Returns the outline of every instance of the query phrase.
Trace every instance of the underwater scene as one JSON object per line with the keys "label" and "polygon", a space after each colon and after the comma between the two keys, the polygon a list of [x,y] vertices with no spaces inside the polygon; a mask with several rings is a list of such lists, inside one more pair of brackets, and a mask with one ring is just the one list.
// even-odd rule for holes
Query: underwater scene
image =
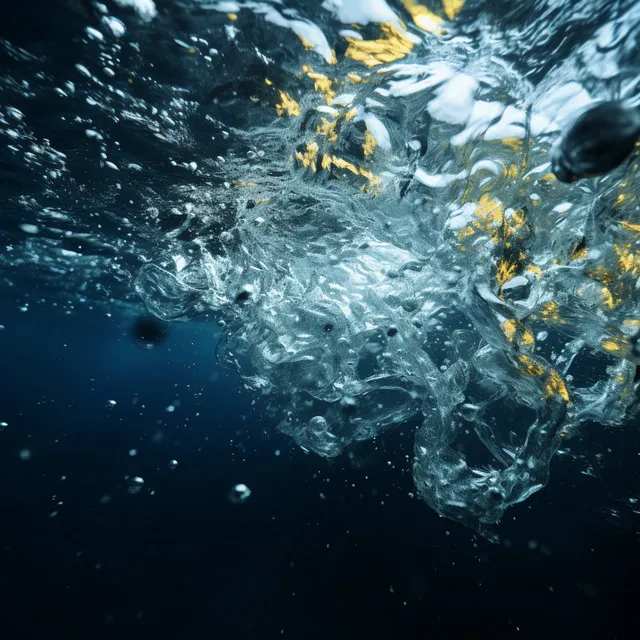
{"label": "underwater scene", "polygon": [[640,637],[640,401],[640,0],[5,0],[0,8],[0,500],[0,638],[370,639],[574,637],[616,639]]}

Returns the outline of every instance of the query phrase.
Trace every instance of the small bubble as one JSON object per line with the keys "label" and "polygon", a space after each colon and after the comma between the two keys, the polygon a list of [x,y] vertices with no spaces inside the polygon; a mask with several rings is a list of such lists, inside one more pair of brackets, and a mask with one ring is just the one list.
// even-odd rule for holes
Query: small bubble
{"label": "small bubble", "polygon": [[25,448],[26,449],[22,449],[19,453],[19,456],[22,461],[27,461],[31,459],[32,455],[31,451],[30,450]]}
{"label": "small bubble", "polygon": [[135,449],[130,449],[128,453],[130,455],[128,456],[135,457],[137,454],[137,450]]}
{"label": "small bubble", "polygon": [[328,429],[328,424],[326,420],[323,416],[313,416],[309,421],[309,427],[315,431],[324,431]]}
{"label": "small bubble", "polygon": [[281,452],[279,449],[276,449],[275,451],[275,455],[276,457],[280,456]]}
{"label": "small bubble", "polygon": [[117,403],[115,400],[107,400],[104,407],[109,409],[115,407]]}
{"label": "small bubble", "polygon": [[3,421],[1,422],[0,423],[0,432],[4,430],[8,427],[8,423]]}
{"label": "small bubble", "polygon": [[128,492],[132,494],[138,494],[144,485],[144,481],[142,477],[136,476],[130,479],[130,483],[128,488]]}
{"label": "small bubble", "polygon": [[243,503],[248,499],[252,492],[247,485],[241,483],[236,485],[230,490],[228,494],[228,498],[231,502],[235,504],[239,504]]}
{"label": "small bubble", "polygon": [[178,466],[178,461],[174,459],[173,459],[169,461],[168,466],[170,470],[173,470],[177,468]]}
{"label": "small bubble", "polygon": [[100,504],[105,505],[111,502],[112,500],[112,496],[109,494],[104,494],[100,499]]}
{"label": "small bubble", "polygon": [[250,299],[253,292],[253,288],[251,284],[244,284],[236,296],[236,303],[241,303],[245,302]]}

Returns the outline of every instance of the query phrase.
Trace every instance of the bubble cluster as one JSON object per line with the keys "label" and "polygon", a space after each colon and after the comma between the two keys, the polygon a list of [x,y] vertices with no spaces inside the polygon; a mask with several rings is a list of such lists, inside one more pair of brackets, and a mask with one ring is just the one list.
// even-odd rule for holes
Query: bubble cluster
{"label": "bubble cluster", "polygon": [[334,458],[352,443],[370,439],[397,425],[416,423],[413,472],[418,494],[442,515],[464,522],[490,537],[506,508],[525,499],[547,483],[551,458],[566,439],[587,421],[620,425],[634,398],[635,338],[640,322],[637,294],[640,271],[640,220],[638,213],[637,158],[598,181],[577,186],[560,184],[550,172],[549,149],[568,122],[595,98],[561,70],[545,84],[534,88],[508,65],[468,51],[437,52],[427,39],[424,53],[359,75],[340,105],[331,88],[339,81],[319,82],[301,101],[300,114],[291,112],[279,144],[267,137],[268,156],[280,155],[288,179],[274,189],[258,168],[230,168],[265,201],[247,210],[220,236],[221,251],[200,250],[142,267],[135,285],[150,309],[163,319],[185,318],[206,309],[220,313],[234,354],[247,354],[253,369],[248,382],[283,401],[282,431],[292,436],[302,448]]}
{"label": "bubble cluster", "polygon": [[[637,147],[624,131],[625,154],[612,153],[603,177],[589,178],[608,139],[601,135],[588,164],[573,164],[580,155],[554,156],[564,179],[587,176],[576,184],[556,180],[551,150],[586,110],[610,101],[635,114],[640,102],[636,65],[640,16],[638,3],[479,0],[465,3],[370,2],[276,3],[245,0],[167,5],[159,16],[153,1],[121,0],[113,10],[100,4],[67,77],[57,77],[42,59],[0,40],[9,68],[0,84],[7,107],[0,111],[0,129],[12,166],[48,183],[42,194],[21,193],[13,200],[21,214],[1,261],[11,288],[32,271],[40,284],[115,303],[130,300],[134,288],[155,318],[140,315],[130,328],[135,343],[147,350],[166,338],[166,321],[187,320],[207,311],[225,331],[219,354],[241,369],[249,386],[281,408],[280,429],[307,451],[334,458],[356,443],[398,428],[413,438],[415,492],[440,514],[462,522],[489,536],[506,509],[546,485],[552,456],[587,422],[620,426],[636,400],[639,345],[640,218]],[[54,119],[41,123],[28,107],[35,97],[53,94],[60,103]],[[82,158],[53,147],[71,135],[73,130]]]}

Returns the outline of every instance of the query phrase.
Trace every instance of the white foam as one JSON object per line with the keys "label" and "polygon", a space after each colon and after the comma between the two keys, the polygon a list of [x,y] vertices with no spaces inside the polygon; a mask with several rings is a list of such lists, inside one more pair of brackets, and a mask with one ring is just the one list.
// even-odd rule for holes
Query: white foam
{"label": "white foam", "polygon": [[414,174],[414,179],[426,186],[431,187],[440,188],[445,187],[457,180],[465,179],[468,175],[468,171],[462,171],[457,174],[429,174],[419,167]]}
{"label": "white foam", "polygon": [[354,24],[383,23],[390,22],[397,25],[399,24],[399,18],[384,0],[324,0],[322,7],[333,14],[338,20],[345,24]]}
{"label": "white foam", "polygon": [[315,50],[322,55],[326,62],[331,62],[333,59],[333,53],[329,44],[322,30],[314,23],[299,19],[288,19],[278,12],[275,8],[257,4],[252,4],[247,6],[264,15],[267,21],[278,26],[290,29],[297,35],[312,44]]}
{"label": "white foam", "polygon": [[452,124],[465,124],[471,115],[474,103],[474,95],[479,83],[471,76],[464,74],[459,74],[449,79],[437,92],[437,97],[429,103],[428,110],[431,116],[438,120]]}
{"label": "white foam", "polygon": [[364,113],[363,118],[369,130],[376,140],[379,147],[386,151],[391,151],[391,142],[388,130],[382,122],[374,115],[370,113]]}
{"label": "white foam", "polygon": [[153,0],[114,0],[115,4],[123,8],[132,8],[143,21],[152,21],[157,15],[157,8]]}
{"label": "white foam", "polygon": [[346,29],[339,31],[339,35],[345,38],[349,38],[357,40],[363,40],[363,36],[357,31]]}
{"label": "white foam", "polygon": [[516,276],[504,284],[502,287],[503,290],[507,290],[516,288],[528,285],[529,283],[528,279],[523,276]]}
{"label": "white foam", "polygon": [[577,82],[569,82],[552,91],[541,100],[538,104],[535,111],[539,114],[548,117],[550,124],[549,130],[555,130],[560,129],[566,126],[586,107],[595,102],[588,92]]}
{"label": "white foam", "polygon": [[465,129],[451,138],[450,142],[454,146],[460,146],[467,143],[483,134],[494,120],[500,116],[505,109],[505,105],[499,102],[476,101],[473,106],[471,113],[467,121]]}
{"label": "white foam", "polygon": [[388,89],[384,94],[399,97],[411,95],[441,84],[454,76],[455,71],[451,66],[443,62],[436,62],[428,65],[406,64],[389,65],[385,70],[394,73],[394,76],[403,79],[393,80],[388,83]]}
{"label": "white foam", "polygon": [[462,229],[473,221],[477,207],[475,203],[466,203],[461,208],[454,211],[446,223],[446,227],[453,230]]}
{"label": "white foam", "polygon": [[345,106],[349,105],[356,99],[356,94],[352,93],[346,93],[338,95],[334,99],[334,103],[338,105]]}
{"label": "white foam", "polygon": [[526,115],[524,111],[512,106],[508,106],[504,111],[499,121],[488,128],[484,136],[485,140],[498,140],[504,138],[524,138],[525,130],[524,126]]}

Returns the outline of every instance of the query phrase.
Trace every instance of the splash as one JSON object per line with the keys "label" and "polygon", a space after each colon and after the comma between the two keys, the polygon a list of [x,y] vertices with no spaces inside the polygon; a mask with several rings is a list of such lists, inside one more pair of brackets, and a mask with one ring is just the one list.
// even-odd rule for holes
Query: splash
{"label": "splash", "polygon": [[[549,151],[561,132],[588,106],[602,100],[637,101],[637,82],[628,60],[629,21],[638,21],[633,3],[619,3],[625,19],[602,3],[594,8],[593,38],[573,38],[573,50],[561,60],[537,62],[547,41],[577,21],[583,3],[535,2],[538,29],[523,29],[516,47],[513,31],[524,23],[523,8],[494,13],[496,3],[446,1],[440,4],[326,1],[321,5],[249,2],[198,3],[210,35],[176,38],[178,50],[197,59],[194,83],[216,70],[223,76],[202,100],[192,100],[175,91],[163,112],[134,94],[137,84],[149,84],[142,73],[128,75],[130,87],[108,88],[86,64],[78,71],[87,92],[102,90],[111,108],[135,127],[172,144],[172,167],[194,177],[192,186],[172,191],[176,212],[142,219],[132,234],[146,238],[142,260],[121,268],[151,312],[165,320],[180,320],[213,310],[224,328],[229,362],[249,362],[246,382],[281,408],[280,428],[305,449],[326,457],[338,456],[351,445],[404,425],[415,425],[413,473],[418,493],[438,513],[466,524],[492,539],[504,511],[546,485],[553,455],[588,422],[620,426],[635,402],[640,264],[637,153],[609,175],[570,186],[559,182],[552,175]],[[103,169],[127,174],[132,185],[149,169],[128,157],[116,162],[108,128],[86,136],[101,149]],[[213,159],[187,124],[196,115],[208,122],[210,139],[234,142]],[[5,132],[29,126],[8,112],[1,122]],[[285,43],[283,51],[260,35],[270,29]],[[615,74],[593,73],[603,57]],[[195,160],[175,158],[183,149],[198,150]],[[50,150],[38,162],[58,162]],[[625,28],[628,36],[615,39],[613,32]],[[521,46],[530,58],[517,61]],[[547,71],[538,78],[526,68]]]}

